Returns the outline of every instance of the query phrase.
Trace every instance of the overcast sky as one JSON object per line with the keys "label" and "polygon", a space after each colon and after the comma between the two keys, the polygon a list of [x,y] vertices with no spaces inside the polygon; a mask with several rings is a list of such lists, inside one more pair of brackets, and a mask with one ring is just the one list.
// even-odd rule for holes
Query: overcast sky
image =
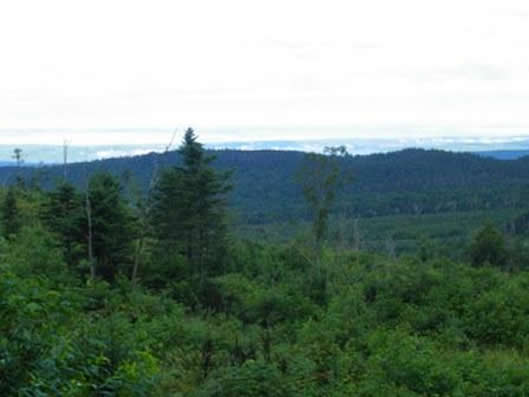
{"label": "overcast sky", "polygon": [[0,128],[169,128],[191,125],[206,132],[206,140],[236,139],[239,132],[251,137],[250,131],[260,131],[255,139],[344,137],[369,136],[405,137],[435,135],[529,135],[529,1],[497,0],[432,1],[428,0],[310,1],[229,1],[190,1],[4,0],[0,6]]}

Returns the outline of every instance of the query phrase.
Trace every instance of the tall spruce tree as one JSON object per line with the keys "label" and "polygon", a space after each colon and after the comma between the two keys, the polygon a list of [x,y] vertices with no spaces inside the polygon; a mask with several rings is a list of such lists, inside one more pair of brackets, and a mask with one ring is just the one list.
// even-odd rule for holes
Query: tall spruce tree
{"label": "tall spruce tree", "polygon": [[85,211],[84,234],[87,240],[91,238],[93,253],[97,262],[97,274],[108,280],[112,281],[119,270],[125,270],[123,266],[131,263],[132,251],[132,242],[134,238],[134,220],[121,196],[121,187],[118,180],[109,173],[98,173],[91,177],[88,186],[88,194],[90,206],[90,221]]}
{"label": "tall spruce tree", "polygon": [[84,215],[82,199],[80,194],[76,190],[74,186],[66,182],[64,182],[57,186],[55,190],[48,193],[47,201],[44,203],[41,217],[48,228],[59,236],[63,243],[65,254],[65,258],[68,264],[73,265],[84,256],[85,249],[83,248],[86,244],[83,234]]}
{"label": "tall spruce tree", "polygon": [[226,249],[226,228],[225,219],[226,195],[233,187],[228,183],[232,172],[218,172],[211,165],[215,157],[206,153],[193,130],[189,128],[186,132],[179,150],[182,165],[164,170],[159,178],[153,194],[152,223],[158,240],[165,249],[175,250],[186,258],[191,276],[198,276],[201,282],[210,275],[217,274],[221,271]]}

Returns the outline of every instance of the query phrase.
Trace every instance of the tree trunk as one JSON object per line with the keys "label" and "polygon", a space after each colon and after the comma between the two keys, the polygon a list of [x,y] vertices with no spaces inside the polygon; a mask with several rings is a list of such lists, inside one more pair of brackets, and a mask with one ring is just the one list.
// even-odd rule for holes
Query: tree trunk
{"label": "tree trunk", "polygon": [[137,276],[139,265],[139,259],[143,250],[144,238],[143,234],[139,239],[136,244],[136,249],[134,262],[132,274],[132,281],[134,285],[137,283]]}

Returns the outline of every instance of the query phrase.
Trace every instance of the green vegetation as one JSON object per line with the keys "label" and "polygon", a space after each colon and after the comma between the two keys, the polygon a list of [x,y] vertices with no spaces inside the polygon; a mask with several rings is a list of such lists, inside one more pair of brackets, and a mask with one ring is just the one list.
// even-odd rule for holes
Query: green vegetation
{"label": "green vegetation", "polygon": [[183,165],[165,170],[159,179],[153,197],[152,222],[161,258],[167,256],[167,252],[173,251],[180,258],[185,258],[187,268],[185,272],[188,278],[199,280],[197,288],[204,288],[205,279],[222,271],[226,255],[225,194],[232,188],[227,182],[230,173],[218,173],[209,165],[215,157],[207,156],[192,129],[187,129],[183,144],[179,150],[183,158]]}
{"label": "green vegetation", "polygon": [[[523,192],[521,187],[501,185],[482,197],[479,188],[472,197],[476,205],[467,211],[425,211],[426,206],[405,213],[366,217],[351,216],[342,200],[353,187],[338,180],[352,170],[355,184],[362,184],[362,167],[349,169],[350,157],[309,157],[304,187],[285,177],[278,191],[265,193],[253,168],[229,172],[223,151],[216,160],[204,151],[192,130],[188,130],[178,152],[180,161],[171,165],[160,161],[160,172],[149,176],[153,188],[140,195],[129,177],[120,179],[102,168],[77,186],[61,179],[48,191],[18,183],[0,190],[1,216],[0,267],[0,396],[497,396],[529,396],[529,217],[520,201],[513,200],[513,192]],[[470,202],[470,192],[479,184],[458,191],[450,182],[429,190],[418,185],[399,201],[393,193],[361,205],[409,206],[419,195],[432,204],[453,195],[457,203]],[[274,223],[230,221],[234,203],[243,202],[245,196],[264,195],[272,211],[281,204],[293,214]],[[388,185],[410,184],[397,171],[388,178]],[[481,208],[483,197],[510,204]],[[255,182],[240,188],[241,172]],[[363,192],[356,186],[359,197],[383,193]],[[75,169],[68,169],[69,179],[76,182]],[[410,151],[408,160],[425,153]],[[250,154],[232,153],[239,161]],[[283,175],[281,163],[271,169]],[[441,154],[431,151],[432,163]],[[280,204],[271,199],[285,194]],[[420,172],[408,177],[420,181]],[[390,161],[390,155],[376,161]]]}
{"label": "green vegetation", "polygon": [[[526,210],[529,199],[529,157],[508,161],[485,158],[470,154],[428,150],[410,149],[393,153],[364,156],[347,156],[337,159],[341,175],[351,174],[353,183],[346,183],[337,193],[329,215],[343,215],[347,218],[370,218],[379,216],[441,214],[460,212],[493,211],[508,209]],[[217,158],[210,164],[218,171],[234,170],[232,181],[234,188],[227,197],[237,225],[267,225],[284,222],[308,221],[312,219],[310,209],[305,205],[301,183],[292,183],[306,156],[299,152],[275,151],[260,151],[252,152],[225,150],[213,152]],[[84,191],[88,180],[93,174],[105,171],[110,173],[120,180],[127,195],[131,198],[131,186],[147,193],[151,184],[153,173],[157,169],[182,165],[182,154],[178,151],[68,165],[68,181]],[[23,177],[27,186],[39,181],[43,188],[52,189],[63,181],[64,170],[62,166],[47,166],[42,168],[12,167],[0,168],[0,180],[4,183],[15,183],[18,173]]]}
{"label": "green vegetation", "polygon": [[17,203],[16,195],[14,189],[15,188],[10,188],[5,196],[2,213],[2,217],[3,231],[4,235],[7,238],[17,233],[19,229],[19,221]]}
{"label": "green vegetation", "polygon": [[312,221],[313,236],[315,243],[319,246],[323,240],[327,237],[329,216],[336,198],[337,190],[348,182],[348,177],[340,168],[339,158],[348,155],[344,146],[335,148],[327,146],[324,150],[324,155],[313,153],[308,153],[300,168],[298,175],[298,182],[301,183],[303,195],[311,211],[313,220]]}

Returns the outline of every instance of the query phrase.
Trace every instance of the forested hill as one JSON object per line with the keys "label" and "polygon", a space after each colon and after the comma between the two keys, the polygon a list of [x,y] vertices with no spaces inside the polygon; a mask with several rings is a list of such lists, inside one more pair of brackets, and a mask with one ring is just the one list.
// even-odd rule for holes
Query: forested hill
{"label": "forested hill", "polygon": [[[479,156],[468,153],[457,153],[433,150],[409,149],[398,152],[361,156],[349,156],[341,160],[341,166],[353,174],[353,182],[345,187],[338,200],[336,210],[349,216],[371,216],[401,213],[429,213],[498,208],[524,207],[529,198],[529,156],[508,162]],[[245,151],[224,150],[213,152],[217,157],[214,165],[220,169],[234,169],[233,183],[235,188],[231,197],[232,207],[242,222],[263,223],[280,220],[296,219],[306,213],[299,186],[295,183],[295,175],[305,154],[301,152],[287,151]],[[177,151],[164,154],[151,154],[132,157],[71,164],[67,168],[68,179],[83,188],[87,176],[100,171],[107,170],[120,177],[127,193],[131,186],[147,187],[155,170],[178,164],[179,159]],[[39,184],[47,188],[63,177],[63,166],[48,166],[39,168],[24,168],[6,167],[0,168],[0,180],[3,184],[15,182],[17,172],[29,183]]]}

